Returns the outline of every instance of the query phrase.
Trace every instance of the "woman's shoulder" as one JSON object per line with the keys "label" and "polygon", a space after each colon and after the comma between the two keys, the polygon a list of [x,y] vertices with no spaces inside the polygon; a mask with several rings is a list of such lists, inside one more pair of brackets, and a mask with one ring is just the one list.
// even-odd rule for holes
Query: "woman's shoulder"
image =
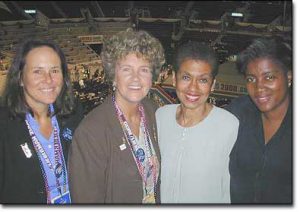
{"label": "woman's shoulder", "polygon": [[225,123],[238,124],[239,122],[239,121],[235,115],[234,115],[230,112],[222,108],[215,106],[214,107],[215,114],[219,121]]}
{"label": "woman's shoulder", "polygon": [[168,104],[166,105],[165,105],[159,108],[158,109],[156,112],[156,119],[159,120],[168,120],[172,119],[172,117],[176,116],[176,110],[179,104]]}
{"label": "woman's shoulder", "polygon": [[250,114],[256,110],[256,106],[255,105],[252,101],[248,95],[243,95],[245,96],[242,96],[232,100],[230,104],[224,107],[224,109],[230,112],[236,116],[239,120],[242,116],[249,114]]}
{"label": "woman's shoulder", "polygon": [[154,112],[158,109],[158,105],[151,99],[146,97],[146,99],[145,97],[142,101],[142,103],[146,109],[146,110],[150,110]]}
{"label": "woman's shoulder", "polygon": [[167,104],[159,108],[158,109],[156,113],[159,114],[163,114],[174,111],[178,106],[178,104]]}
{"label": "woman's shoulder", "polygon": [[1,106],[0,109],[0,130],[1,132],[5,132],[5,130],[9,131],[11,133],[16,133],[16,131],[22,131],[22,126],[25,126],[25,123],[21,117],[22,116],[13,116],[8,108],[4,106]]}
{"label": "woman's shoulder", "polygon": [[1,123],[6,122],[9,120],[12,120],[12,116],[9,109],[8,108],[4,106],[0,106],[0,121]]}
{"label": "woman's shoulder", "polygon": [[107,99],[105,99],[103,103],[99,105],[86,114],[86,115],[83,119],[80,124],[80,127],[84,127],[97,126],[104,124],[104,125],[107,124],[107,120],[114,114],[114,108],[112,102],[108,97]]}

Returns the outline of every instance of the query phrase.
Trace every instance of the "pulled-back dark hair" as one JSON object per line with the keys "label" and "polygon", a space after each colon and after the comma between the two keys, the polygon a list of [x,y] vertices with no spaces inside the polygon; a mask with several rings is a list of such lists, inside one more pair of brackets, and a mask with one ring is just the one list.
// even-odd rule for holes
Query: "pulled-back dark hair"
{"label": "pulled-back dark hair", "polygon": [[280,65],[285,72],[292,71],[292,50],[290,44],[286,42],[280,37],[275,37],[271,38],[258,38],[253,41],[249,46],[238,55],[236,65],[240,73],[245,74],[248,64],[252,61],[259,58],[268,58],[277,64]]}
{"label": "pulled-back dark hair", "polygon": [[63,77],[63,86],[61,91],[54,104],[55,114],[63,116],[69,114],[73,111],[74,107],[74,98],[72,90],[72,85],[68,73],[68,69],[66,59],[62,50],[57,44],[52,41],[48,40],[42,40],[35,38],[26,38],[18,47],[14,58],[8,73],[6,86],[5,93],[4,103],[9,109],[13,116],[17,116],[22,117],[28,112],[32,112],[30,107],[26,102],[24,94],[23,87],[21,87],[21,81],[24,69],[26,62],[26,57],[31,50],[41,47],[45,46],[49,47],[55,51],[58,55],[61,61],[61,66]]}
{"label": "pulled-back dark hair", "polygon": [[212,67],[212,75],[214,79],[218,73],[218,66],[219,68],[218,58],[215,52],[211,47],[204,43],[202,43],[195,41],[189,41],[179,46],[175,55],[175,68],[176,72],[180,67],[181,63],[188,59],[205,61],[206,62]]}

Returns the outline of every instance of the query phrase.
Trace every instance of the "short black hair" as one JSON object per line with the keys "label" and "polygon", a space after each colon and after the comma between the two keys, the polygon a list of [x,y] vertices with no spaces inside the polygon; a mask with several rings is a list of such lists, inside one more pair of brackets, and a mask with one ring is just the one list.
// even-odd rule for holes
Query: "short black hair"
{"label": "short black hair", "polygon": [[236,65],[237,68],[240,73],[245,74],[248,64],[252,61],[259,58],[268,58],[280,65],[285,72],[292,71],[292,52],[291,45],[280,37],[273,37],[271,38],[260,38],[254,39],[250,45],[238,55]]}
{"label": "short black hair", "polygon": [[176,72],[178,70],[182,62],[186,60],[186,59],[199,60],[207,62],[212,68],[212,75],[214,79],[218,73],[218,68],[219,66],[217,54],[215,52],[211,47],[206,44],[202,42],[194,41],[189,41],[179,46],[176,52],[174,61],[175,61],[174,67],[175,65],[175,67]]}
{"label": "short black hair", "polygon": [[63,86],[61,91],[54,104],[55,110],[55,114],[62,115],[67,115],[74,111],[73,110],[75,105],[74,100],[71,81],[68,73],[68,69],[66,59],[64,54],[61,48],[54,42],[50,40],[43,40],[36,38],[26,38],[18,47],[14,58],[8,73],[6,86],[5,93],[5,98],[4,103],[9,109],[13,116],[23,117],[27,112],[31,112],[31,108],[29,106],[26,102],[23,89],[21,85],[21,81],[24,67],[26,63],[26,57],[30,51],[36,48],[44,46],[50,47],[52,49],[57,53],[61,61],[61,67],[63,75]]}

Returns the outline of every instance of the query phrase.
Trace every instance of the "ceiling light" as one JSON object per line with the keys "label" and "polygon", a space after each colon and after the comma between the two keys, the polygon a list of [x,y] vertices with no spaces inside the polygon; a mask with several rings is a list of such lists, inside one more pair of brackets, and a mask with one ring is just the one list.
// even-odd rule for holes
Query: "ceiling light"
{"label": "ceiling light", "polygon": [[36,14],[36,10],[32,9],[27,9],[23,11],[26,13],[29,14]]}
{"label": "ceiling light", "polygon": [[243,17],[243,13],[236,12],[232,12],[231,15],[233,17]]}

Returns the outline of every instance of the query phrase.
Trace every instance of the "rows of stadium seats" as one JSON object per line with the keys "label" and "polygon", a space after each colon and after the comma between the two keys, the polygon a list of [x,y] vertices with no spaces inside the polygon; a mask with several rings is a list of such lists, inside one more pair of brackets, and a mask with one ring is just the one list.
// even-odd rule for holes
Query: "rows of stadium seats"
{"label": "rows of stadium seats", "polygon": [[27,37],[36,37],[53,40],[57,42],[61,47],[65,53],[69,64],[73,64],[94,61],[100,59],[98,55],[87,45],[83,44],[77,36],[72,34],[72,30],[67,33],[63,30],[64,31],[55,30],[55,27],[47,28],[40,27],[33,24],[16,24],[14,25],[2,26],[0,32],[1,33],[0,40],[0,45],[1,55],[5,55],[6,61],[4,62],[10,63],[16,51],[17,44],[23,39]]}

